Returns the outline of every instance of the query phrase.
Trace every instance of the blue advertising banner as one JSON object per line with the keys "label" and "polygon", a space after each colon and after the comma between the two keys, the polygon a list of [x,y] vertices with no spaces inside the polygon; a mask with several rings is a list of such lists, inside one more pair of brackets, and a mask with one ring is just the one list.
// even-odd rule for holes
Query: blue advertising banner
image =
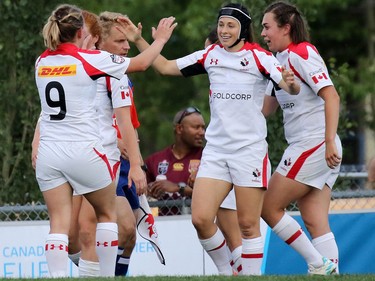
{"label": "blue advertising banner", "polygon": [[[330,214],[329,218],[331,229],[335,236],[339,250],[339,268],[340,274],[371,274],[375,273],[375,212],[362,212],[360,213],[346,213]],[[271,275],[278,274],[300,274],[305,275],[307,272],[307,266],[305,261],[299,254],[286,244],[270,230],[268,249],[265,270],[265,274]],[[299,214],[293,217],[303,226],[303,230],[307,233]]]}

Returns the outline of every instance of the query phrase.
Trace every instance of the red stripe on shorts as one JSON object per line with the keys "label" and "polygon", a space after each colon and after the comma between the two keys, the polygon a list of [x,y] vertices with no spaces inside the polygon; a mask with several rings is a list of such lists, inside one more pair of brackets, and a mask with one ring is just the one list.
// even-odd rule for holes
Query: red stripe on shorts
{"label": "red stripe on shorts", "polygon": [[315,152],[318,148],[324,144],[324,140],[323,142],[309,150],[306,151],[301,154],[295,162],[295,163],[288,173],[287,173],[286,177],[291,179],[295,179],[296,176],[303,165],[307,158]]}
{"label": "red stripe on shorts", "polygon": [[268,168],[267,170],[268,164],[268,153],[266,153],[266,155],[263,160],[263,166],[262,179],[262,183],[263,187],[267,188],[268,186],[268,182],[267,178],[268,174]]}
{"label": "red stripe on shorts", "polygon": [[113,171],[114,177],[116,177],[118,169],[119,169],[121,162],[119,161],[115,163],[113,167]]}
{"label": "red stripe on shorts", "polygon": [[116,179],[115,178],[114,174],[113,173],[111,166],[107,158],[106,154],[102,154],[100,153],[94,148],[95,153],[103,160],[106,164],[112,180]]}

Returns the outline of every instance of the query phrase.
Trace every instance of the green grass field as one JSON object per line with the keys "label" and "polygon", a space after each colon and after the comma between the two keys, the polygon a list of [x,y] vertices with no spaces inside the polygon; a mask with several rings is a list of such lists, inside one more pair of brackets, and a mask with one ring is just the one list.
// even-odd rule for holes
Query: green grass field
{"label": "green grass field", "polygon": [[[147,277],[143,276],[135,277],[126,277],[106,278],[83,278],[84,281],[112,280],[148,281],[222,281],[231,280],[240,281],[244,280],[251,281],[302,281],[306,280],[315,281],[324,280],[347,281],[375,281],[375,275],[347,275],[325,276],[318,276],[296,275],[266,275],[264,276],[232,276],[228,277],[224,276],[183,276],[179,277],[175,276],[165,276]],[[31,280],[48,281],[77,280],[80,278],[56,278],[52,279],[48,278],[36,279],[12,279],[13,280]]]}

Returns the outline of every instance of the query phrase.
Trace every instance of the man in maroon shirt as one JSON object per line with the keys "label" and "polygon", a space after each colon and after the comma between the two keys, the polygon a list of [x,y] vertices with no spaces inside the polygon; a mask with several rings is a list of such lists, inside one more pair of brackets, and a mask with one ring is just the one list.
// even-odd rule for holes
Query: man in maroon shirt
{"label": "man in maroon shirt", "polygon": [[[148,157],[145,162],[147,166],[148,195],[159,200],[177,200],[186,197],[191,197],[193,184],[200,161],[204,144],[205,124],[204,120],[199,110],[195,107],[188,107],[176,113],[173,121],[174,129],[175,143],[160,151],[156,152]],[[181,214],[181,208],[177,206],[159,208],[159,216]],[[157,175],[165,175],[167,180],[156,180]]]}

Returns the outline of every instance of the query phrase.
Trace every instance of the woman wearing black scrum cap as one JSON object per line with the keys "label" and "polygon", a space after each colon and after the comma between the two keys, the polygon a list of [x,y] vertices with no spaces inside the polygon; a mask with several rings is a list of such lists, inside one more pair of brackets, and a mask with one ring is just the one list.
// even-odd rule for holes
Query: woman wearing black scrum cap
{"label": "woman wearing black scrum cap", "polygon": [[[220,9],[217,24],[218,44],[214,44],[207,48],[175,60],[168,60],[160,55],[154,62],[153,67],[162,74],[190,76],[207,73],[210,81],[210,91],[209,98],[211,117],[206,133],[207,144],[204,149],[194,188],[192,200],[192,222],[197,232],[199,240],[218,268],[219,274],[232,275],[225,239],[215,223],[215,217],[220,205],[234,185],[237,207],[239,224],[242,236],[242,269],[238,274],[247,275],[260,275],[263,256],[263,244],[260,231],[260,216],[264,193],[267,188],[271,169],[267,151],[268,147],[266,140],[267,131],[265,118],[261,112],[266,87],[269,81],[293,94],[299,93],[299,85],[294,83],[294,75],[290,72],[285,72],[285,82],[281,73],[282,68],[272,54],[253,42],[251,27],[251,18],[246,8],[239,4],[228,4]],[[131,35],[127,34],[129,40],[133,41],[142,52],[149,44],[140,36],[141,26]]]}

